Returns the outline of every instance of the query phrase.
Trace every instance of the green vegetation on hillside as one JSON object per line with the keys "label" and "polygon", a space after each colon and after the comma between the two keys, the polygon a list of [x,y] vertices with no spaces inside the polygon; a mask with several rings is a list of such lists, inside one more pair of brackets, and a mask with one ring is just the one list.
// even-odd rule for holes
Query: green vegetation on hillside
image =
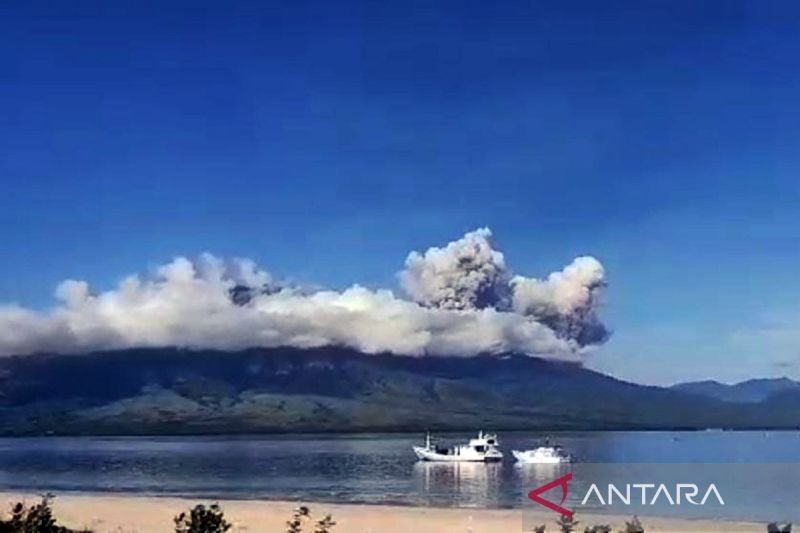
{"label": "green vegetation on hillside", "polygon": [[645,429],[781,427],[800,427],[800,399],[788,393],[754,404],[736,404],[677,391],[627,383],[575,365],[520,356],[459,358],[368,355],[337,347],[306,350],[284,348],[243,350],[239,352],[193,351],[169,348],[74,355],[41,355],[0,359],[0,434],[169,434],[368,431],[472,430],[478,426],[499,429]]}

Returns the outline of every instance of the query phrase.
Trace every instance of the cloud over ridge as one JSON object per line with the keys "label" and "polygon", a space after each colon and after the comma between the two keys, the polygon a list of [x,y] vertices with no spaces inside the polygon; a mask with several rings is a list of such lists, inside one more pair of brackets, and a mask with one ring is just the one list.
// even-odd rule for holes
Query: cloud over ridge
{"label": "cloud over ridge", "polygon": [[129,276],[112,289],[94,294],[86,281],[66,280],[56,288],[57,305],[43,313],[17,305],[0,305],[0,355],[21,355],[39,352],[75,353],[96,350],[169,346],[231,350],[253,347],[291,346],[304,348],[330,345],[345,346],[369,353],[389,352],[410,355],[462,355],[513,352],[579,362],[592,347],[605,341],[609,333],[597,315],[601,289],[605,286],[605,272],[599,261],[589,256],[577,258],[564,269],[540,280],[511,274],[503,255],[492,247],[490,230],[482,227],[443,247],[410,253],[399,281],[410,299],[403,298],[386,289],[372,290],[356,284],[342,291],[305,289],[280,284],[273,276],[248,259],[223,260],[207,253],[195,260],[179,257],[159,267],[151,277]]}

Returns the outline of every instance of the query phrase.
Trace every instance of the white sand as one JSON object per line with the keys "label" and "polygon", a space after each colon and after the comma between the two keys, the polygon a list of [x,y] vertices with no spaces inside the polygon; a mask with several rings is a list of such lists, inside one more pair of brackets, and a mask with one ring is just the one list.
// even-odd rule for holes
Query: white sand
{"label": "white sand", "polygon": [[[513,533],[523,531],[523,514],[521,510],[504,510],[421,508],[381,505],[306,503],[316,519],[330,512],[337,523],[331,533]],[[198,503],[213,503],[208,501],[175,498],[113,494],[97,494],[77,495],[58,495],[53,504],[59,523],[72,527],[88,527],[99,533],[164,532],[174,531],[173,517],[182,510],[187,510]],[[220,504],[228,520],[235,525],[232,531],[245,532],[281,533],[286,530],[285,523],[299,504],[295,502],[241,500],[221,500]],[[702,532],[706,531],[759,533],[767,530],[763,524],[642,518],[647,532]],[[611,524],[617,530],[624,526],[624,517],[575,515],[581,523],[577,531],[582,532],[585,525],[596,524]],[[0,493],[0,509],[8,510],[13,502],[22,500],[35,504],[40,498],[35,494]],[[555,514],[543,511],[535,515],[536,522],[547,523],[547,532],[555,532]],[[303,531],[313,532],[313,528],[310,522]],[[530,518],[534,514],[526,510],[526,516]]]}

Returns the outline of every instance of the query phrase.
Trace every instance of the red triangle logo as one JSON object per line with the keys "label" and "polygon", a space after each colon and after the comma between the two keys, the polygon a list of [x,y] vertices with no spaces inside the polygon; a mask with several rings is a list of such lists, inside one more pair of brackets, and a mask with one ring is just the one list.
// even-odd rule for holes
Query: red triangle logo
{"label": "red triangle logo", "polygon": [[[568,482],[572,480],[573,475],[571,472],[542,486],[533,490],[528,493],[528,498],[535,502],[548,508],[567,517],[572,518],[573,512],[561,506],[567,498],[568,492]],[[562,496],[559,504],[554,503],[541,497],[540,495],[558,486],[562,488]]]}

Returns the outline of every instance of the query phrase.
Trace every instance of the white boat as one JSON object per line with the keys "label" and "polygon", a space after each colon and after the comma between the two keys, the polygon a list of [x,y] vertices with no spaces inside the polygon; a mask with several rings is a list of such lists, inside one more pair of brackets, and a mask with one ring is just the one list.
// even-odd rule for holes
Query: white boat
{"label": "white boat", "polygon": [[466,444],[457,445],[449,448],[444,448],[434,445],[428,433],[425,446],[413,446],[413,450],[419,460],[428,461],[453,462],[494,462],[502,460],[503,454],[497,449],[498,443],[496,435],[484,434],[481,430],[477,438],[473,438]]}
{"label": "white boat", "polygon": [[551,446],[547,444],[533,449],[521,451],[513,450],[512,453],[518,462],[528,464],[554,464],[569,463],[571,459],[570,455],[565,453],[560,446]]}

